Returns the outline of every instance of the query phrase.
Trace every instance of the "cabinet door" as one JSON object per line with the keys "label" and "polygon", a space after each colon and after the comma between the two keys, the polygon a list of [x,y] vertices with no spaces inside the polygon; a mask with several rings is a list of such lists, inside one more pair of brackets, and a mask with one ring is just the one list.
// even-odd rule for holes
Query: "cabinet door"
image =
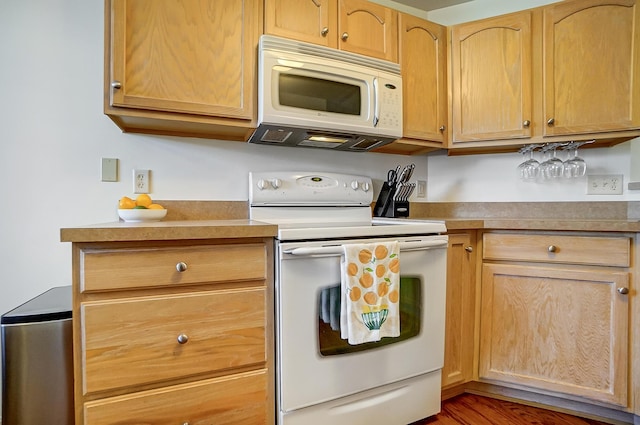
{"label": "cabinet door", "polygon": [[339,35],[338,45],[339,49],[394,62],[398,62],[398,14],[395,10],[364,0],[340,0],[338,17]]}
{"label": "cabinet door", "polygon": [[399,14],[400,34],[400,62],[403,78],[403,138],[409,138],[444,143],[446,139],[447,107],[446,56],[446,27],[406,14]]}
{"label": "cabinet door", "polygon": [[222,117],[239,118],[251,120],[254,114],[256,47],[259,31],[259,0],[185,0],[181,1],[157,0],[111,0],[111,76],[110,105],[114,106]]}
{"label": "cabinet door", "polygon": [[337,48],[337,0],[265,0],[265,33],[334,48]]}
{"label": "cabinet door", "polygon": [[531,138],[532,90],[531,74],[532,66],[531,11],[518,13],[456,26],[452,30],[453,142],[523,138]]}
{"label": "cabinet door", "polygon": [[447,281],[445,335],[445,351],[444,366],[442,372],[442,387],[448,387],[470,381],[473,377],[474,333],[475,309],[475,261],[476,255],[474,251],[475,237],[468,233],[449,234],[449,244],[447,258]]}
{"label": "cabinet door", "polygon": [[484,264],[482,280],[481,325],[479,377],[485,379],[568,394],[622,406],[627,406],[628,320],[628,296],[618,293],[617,289],[628,286],[628,272],[583,267],[569,268],[499,264]]}
{"label": "cabinet door", "polygon": [[581,0],[565,2],[544,9],[544,101],[545,135],[556,135],[621,130],[640,127],[640,89],[638,85],[638,19],[638,12],[635,0]]}

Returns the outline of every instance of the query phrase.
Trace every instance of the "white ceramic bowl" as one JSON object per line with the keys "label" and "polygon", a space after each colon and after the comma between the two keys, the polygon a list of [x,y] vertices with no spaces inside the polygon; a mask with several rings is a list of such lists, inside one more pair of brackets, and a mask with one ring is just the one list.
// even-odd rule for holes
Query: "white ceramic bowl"
{"label": "white ceramic bowl", "polygon": [[126,222],[148,222],[159,221],[166,216],[168,210],[164,209],[118,209],[118,215]]}

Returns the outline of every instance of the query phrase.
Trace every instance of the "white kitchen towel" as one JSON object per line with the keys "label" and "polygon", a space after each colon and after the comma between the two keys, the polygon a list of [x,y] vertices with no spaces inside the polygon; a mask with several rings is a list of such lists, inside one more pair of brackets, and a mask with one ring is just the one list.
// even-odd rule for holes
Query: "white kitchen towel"
{"label": "white kitchen towel", "polygon": [[399,297],[400,293],[400,274],[399,243],[395,241],[382,243],[360,244],[343,244],[344,254],[342,262],[341,319],[341,337],[348,340],[351,345],[377,341],[384,337],[397,337],[400,333]]}

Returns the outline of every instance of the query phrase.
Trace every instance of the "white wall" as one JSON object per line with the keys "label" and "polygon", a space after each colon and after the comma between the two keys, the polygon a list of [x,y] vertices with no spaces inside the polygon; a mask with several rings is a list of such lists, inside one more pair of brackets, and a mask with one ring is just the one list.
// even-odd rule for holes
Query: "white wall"
{"label": "white wall", "polygon": [[[0,80],[3,85],[0,94],[0,220],[1,256],[4,272],[0,281],[0,315],[53,286],[68,285],[71,280],[70,244],[59,242],[59,228],[117,220],[117,199],[132,192],[131,171],[134,167],[152,169],[152,196],[157,199],[247,200],[247,177],[249,170],[310,169],[366,174],[373,177],[378,190],[389,168],[414,162],[417,166],[414,179],[428,179],[428,201],[487,201],[579,199],[594,199],[578,193],[573,186],[560,186],[550,191],[545,187],[517,183],[514,170],[519,157],[513,154],[464,157],[433,156],[429,158],[373,154],[338,153],[320,150],[250,146],[243,143],[124,134],[102,113],[103,45],[103,0],[3,0],[0,4]],[[627,144],[615,149],[599,149],[587,158],[596,171],[629,173],[628,148]],[[100,182],[100,161],[102,157],[120,158],[120,182],[110,183]],[[475,0],[469,4],[497,4],[495,0]],[[606,199],[639,199],[636,194]]]}

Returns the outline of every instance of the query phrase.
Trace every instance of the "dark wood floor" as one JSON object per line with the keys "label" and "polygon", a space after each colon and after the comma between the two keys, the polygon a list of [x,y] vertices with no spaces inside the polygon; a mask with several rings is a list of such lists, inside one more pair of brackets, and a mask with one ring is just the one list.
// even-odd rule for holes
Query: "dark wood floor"
{"label": "dark wood floor", "polygon": [[471,394],[464,394],[443,402],[441,412],[437,415],[428,419],[416,422],[410,425],[607,425],[601,422],[519,404]]}

